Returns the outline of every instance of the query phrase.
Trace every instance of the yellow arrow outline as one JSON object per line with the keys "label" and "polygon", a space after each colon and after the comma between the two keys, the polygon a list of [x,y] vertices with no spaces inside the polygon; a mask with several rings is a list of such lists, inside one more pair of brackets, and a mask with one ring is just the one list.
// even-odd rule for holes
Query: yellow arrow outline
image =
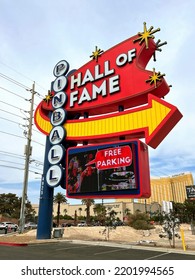
{"label": "yellow arrow outline", "polygon": [[[148,94],[148,104],[144,106],[126,111],[113,113],[109,115],[94,117],[85,119],[69,120],[63,125],[67,134],[66,139],[72,141],[90,141],[90,143],[97,142],[98,139],[109,139],[118,136],[118,137],[123,135],[135,137],[135,135],[139,135],[140,138],[146,137],[146,143],[152,141],[156,132],[159,136],[159,130],[162,134],[159,138],[164,138],[182,116],[176,107],[166,102],[151,94]],[[42,116],[38,108],[36,115],[36,123],[41,131],[48,135],[52,128],[51,123]],[[155,144],[152,144],[153,147],[158,145],[155,139]],[[170,124],[164,129],[166,122]],[[164,133],[162,130],[163,127]]]}

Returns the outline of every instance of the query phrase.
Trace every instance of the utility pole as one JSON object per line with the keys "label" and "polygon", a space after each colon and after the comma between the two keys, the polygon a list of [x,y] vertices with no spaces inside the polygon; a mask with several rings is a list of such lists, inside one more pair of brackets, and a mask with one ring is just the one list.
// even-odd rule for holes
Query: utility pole
{"label": "utility pole", "polygon": [[27,200],[27,193],[28,183],[29,165],[30,157],[32,152],[31,141],[32,134],[33,116],[34,97],[35,93],[35,83],[33,83],[31,93],[32,93],[31,100],[30,112],[29,123],[27,138],[27,143],[25,146],[24,155],[25,153],[25,162],[24,175],[23,188],[22,197],[20,214],[19,227],[19,232],[22,233],[24,232],[25,218],[25,207]]}

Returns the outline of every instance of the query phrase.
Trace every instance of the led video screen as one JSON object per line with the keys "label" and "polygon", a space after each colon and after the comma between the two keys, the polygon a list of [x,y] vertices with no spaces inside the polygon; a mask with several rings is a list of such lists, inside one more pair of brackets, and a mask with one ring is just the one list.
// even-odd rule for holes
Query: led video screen
{"label": "led video screen", "polygon": [[67,197],[100,197],[109,197],[122,196],[128,194],[136,195],[140,194],[139,159],[140,141],[122,141],[118,142],[99,145],[89,145],[73,148],[69,148],[67,152],[66,177],[66,181]]}

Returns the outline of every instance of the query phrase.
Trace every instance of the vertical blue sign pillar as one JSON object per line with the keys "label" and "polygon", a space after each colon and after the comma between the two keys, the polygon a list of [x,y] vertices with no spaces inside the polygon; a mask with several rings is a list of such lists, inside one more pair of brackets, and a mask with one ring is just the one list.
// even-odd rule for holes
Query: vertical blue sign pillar
{"label": "vertical blue sign pillar", "polygon": [[53,72],[55,77],[56,77],[55,81],[51,83],[51,89],[54,93],[54,95],[49,93],[45,100],[48,103],[51,99],[52,105],[52,111],[49,115],[52,128],[49,135],[46,139],[45,157],[44,162],[44,167],[41,185],[40,197],[39,212],[37,234],[37,239],[51,239],[52,220],[53,202],[53,198],[54,188],[59,186],[63,187],[65,180],[64,176],[65,170],[65,149],[64,147],[66,135],[66,131],[63,125],[66,120],[67,116],[67,112],[63,108],[67,100],[66,92],[63,92],[67,85],[67,78],[65,75],[69,69],[69,65],[67,61],[63,60],[56,64]]}
{"label": "vertical blue sign pillar", "polygon": [[47,182],[46,181],[46,173],[49,167],[48,159],[47,158],[49,150],[51,146],[49,139],[48,135],[46,138],[45,158],[44,161],[45,162],[44,167],[41,183],[40,197],[39,208],[38,222],[37,233],[37,239],[51,239],[52,222],[53,202],[53,197],[54,189],[48,186]]}

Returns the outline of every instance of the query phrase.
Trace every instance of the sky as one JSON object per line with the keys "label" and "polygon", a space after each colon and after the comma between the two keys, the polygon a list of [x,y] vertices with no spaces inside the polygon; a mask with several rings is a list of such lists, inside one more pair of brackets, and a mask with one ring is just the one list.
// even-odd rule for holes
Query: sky
{"label": "sky", "polygon": [[[195,90],[193,64],[195,60],[194,47],[195,4],[194,0],[183,1],[179,0],[159,1],[99,0],[73,0],[69,1],[63,0],[52,1],[48,0],[36,0],[32,1],[20,0],[0,0],[0,140],[0,193],[16,193],[18,197],[22,195],[24,176],[24,152],[27,141],[26,137],[28,129],[32,85],[35,81],[35,109],[47,93],[54,78],[53,69],[57,62],[63,59],[68,61],[71,69],[77,69],[90,60],[90,56],[97,46],[102,49],[106,50],[138,33],[143,31],[143,23],[146,22],[148,28],[151,26],[162,29],[155,36],[155,40],[167,41],[167,45],[162,47],[162,52],[157,52],[157,62],[151,60],[145,69],[152,70],[153,66],[158,71],[166,74],[165,78],[168,84],[172,86],[165,100],[178,108],[184,116],[156,149],[149,148],[150,173],[152,177],[159,177],[170,176],[190,171],[195,179],[195,151],[194,147],[195,129]],[[32,145],[32,154],[30,164],[28,191],[28,198],[33,203],[39,203],[40,183],[44,158],[45,136],[38,131],[33,124]],[[54,193],[65,191],[61,188],[56,188]],[[75,203],[74,199],[69,199],[69,203]]]}

